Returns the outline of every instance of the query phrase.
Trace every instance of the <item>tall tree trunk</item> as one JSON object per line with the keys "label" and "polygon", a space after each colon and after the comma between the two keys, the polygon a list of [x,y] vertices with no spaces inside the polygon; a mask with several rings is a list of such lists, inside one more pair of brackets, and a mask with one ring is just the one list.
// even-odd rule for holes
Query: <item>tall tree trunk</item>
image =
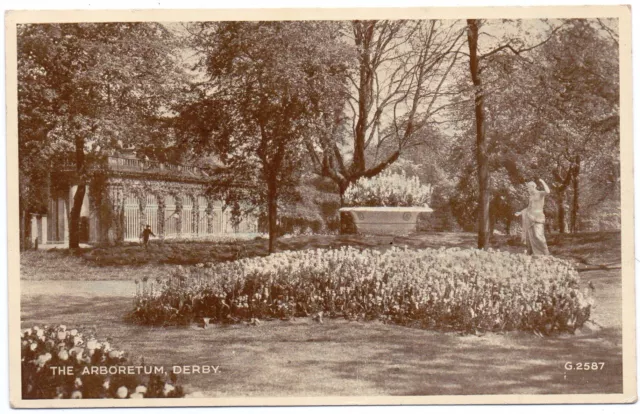
{"label": "tall tree trunk", "polygon": [[275,251],[275,245],[277,238],[277,184],[274,182],[269,182],[268,185],[267,199],[268,211],[268,221],[269,243],[269,254],[274,253]]}
{"label": "tall tree trunk", "polygon": [[80,236],[80,216],[86,190],[85,171],[84,137],[80,136],[77,136],[75,140],[75,155],[76,171],[78,183],[77,189],[74,195],[73,204],[69,214],[69,248],[72,249],[79,248]]}
{"label": "tall tree trunk", "polygon": [[580,157],[576,156],[575,163],[572,170],[572,176],[573,196],[571,214],[571,233],[578,233],[579,203],[579,185],[580,163]]}
{"label": "tall tree trunk", "polygon": [[478,50],[478,27],[477,20],[473,19],[467,19],[468,31],[467,31],[470,56],[469,60],[471,77],[474,86],[475,104],[476,136],[476,151],[477,169],[479,189],[478,208],[478,248],[483,249],[487,247],[490,236],[490,220],[489,215],[490,193],[490,185],[487,155],[487,146],[485,130],[484,97],[480,72]]}
{"label": "tall tree trunk", "polygon": [[564,190],[557,190],[558,212],[558,229],[559,233],[564,234],[566,231],[566,222],[565,215],[566,217],[565,206],[565,195]]}
{"label": "tall tree trunk", "polygon": [[86,184],[81,183],[77,185],[77,189],[74,195],[73,202],[69,217],[69,248],[79,248],[80,238],[80,216],[86,190]]}
{"label": "tall tree trunk", "polygon": [[375,22],[362,21],[357,23],[355,35],[356,46],[359,48],[359,73],[358,98],[358,118],[355,128],[353,160],[351,168],[351,174],[354,175],[362,174],[365,170],[365,146],[366,128],[368,121],[368,115],[371,104],[373,84],[373,75],[371,67],[370,50],[375,28]]}
{"label": "tall tree trunk", "polygon": [[345,207],[344,201],[344,195],[350,183],[346,180],[342,180],[339,182],[335,182],[338,186],[340,198],[340,205],[341,207]]}
{"label": "tall tree trunk", "polygon": [[559,164],[558,166],[553,172],[554,180],[557,182],[554,184],[558,205],[558,231],[563,234],[568,232],[568,228],[566,214],[565,201],[566,191],[570,183],[573,176],[573,170],[574,166],[572,165],[564,172]]}
{"label": "tall tree trunk", "polygon": [[[339,229],[339,234],[347,234],[352,233],[352,218],[350,213],[338,211]],[[342,182],[336,182],[337,186],[338,184],[340,199],[340,207],[345,207],[345,202],[344,195],[348,186],[347,182]]]}
{"label": "tall tree trunk", "polygon": [[495,229],[496,222],[496,218],[495,217],[491,217],[490,219],[489,234],[492,235]]}

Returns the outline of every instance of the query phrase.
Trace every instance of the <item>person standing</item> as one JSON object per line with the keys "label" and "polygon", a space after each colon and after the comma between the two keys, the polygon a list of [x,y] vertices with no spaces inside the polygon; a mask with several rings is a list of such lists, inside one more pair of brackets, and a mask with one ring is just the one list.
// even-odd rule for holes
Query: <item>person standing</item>
{"label": "person standing", "polygon": [[526,184],[529,195],[529,202],[527,207],[521,211],[515,213],[515,216],[522,216],[522,221],[523,233],[522,235],[523,241],[527,247],[527,253],[533,255],[549,255],[549,252],[544,232],[545,220],[544,212],[543,212],[545,196],[551,193],[548,186],[542,179],[538,179],[544,189],[542,192],[538,190],[535,182],[531,181]]}
{"label": "person standing", "polygon": [[148,249],[150,235],[156,237],[156,235],[152,232],[151,227],[150,225],[146,225],[146,226],[142,233],[142,238],[145,249]]}

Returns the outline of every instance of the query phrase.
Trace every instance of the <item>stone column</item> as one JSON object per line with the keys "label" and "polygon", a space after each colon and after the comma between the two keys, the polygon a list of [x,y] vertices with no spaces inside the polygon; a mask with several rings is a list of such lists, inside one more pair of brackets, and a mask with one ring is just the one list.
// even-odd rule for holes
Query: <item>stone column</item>
{"label": "stone column", "polygon": [[182,236],[182,217],[183,201],[182,196],[176,196],[175,199],[176,208],[175,213],[177,218],[176,227],[177,238],[183,237]]}
{"label": "stone column", "polygon": [[164,195],[157,195],[158,203],[158,230],[157,228],[158,233],[158,237],[162,240],[164,240],[165,232],[165,207],[166,209],[165,199]]}
{"label": "stone column", "polygon": [[197,196],[193,198],[193,203],[191,216],[192,224],[192,233],[196,236],[200,234],[199,223],[199,200]]}
{"label": "stone column", "polygon": [[69,241],[69,228],[68,217],[69,219],[68,211],[69,213],[68,205],[68,201],[63,198],[59,198],[59,217],[61,225],[61,232],[64,236],[62,241],[67,242]]}
{"label": "stone column", "polygon": [[[38,219],[37,215],[33,214],[31,214],[30,224],[31,228],[31,242],[32,246],[35,246],[35,241],[38,236]],[[38,243],[40,244],[43,242],[40,240],[38,240]]]}
{"label": "stone column", "polygon": [[147,225],[146,212],[147,199],[146,194],[143,194],[138,197],[139,204],[140,216],[141,225],[145,226]]}
{"label": "stone column", "polygon": [[124,188],[119,185],[111,185],[108,192],[110,200],[108,204],[107,209],[104,213],[104,217],[106,228],[106,235],[108,243],[124,242],[124,232],[125,222],[124,211],[125,195]]}
{"label": "stone column", "polygon": [[48,219],[46,215],[42,215],[44,216],[41,216],[42,230],[41,235],[42,233],[42,239],[39,243],[44,244],[48,242]]}
{"label": "stone column", "polygon": [[207,200],[207,206],[205,211],[207,219],[207,223],[206,224],[207,228],[206,229],[207,234],[212,234],[213,232],[213,226],[214,222],[213,213],[214,208],[213,204],[213,200],[209,197]]}

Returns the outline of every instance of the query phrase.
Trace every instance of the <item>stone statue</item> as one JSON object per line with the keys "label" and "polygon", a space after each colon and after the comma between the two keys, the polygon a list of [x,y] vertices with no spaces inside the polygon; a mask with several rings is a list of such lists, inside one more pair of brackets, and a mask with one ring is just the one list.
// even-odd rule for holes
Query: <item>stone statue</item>
{"label": "stone statue", "polygon": [[535,182],[531,181],[526,184],[529,195],[529,202],[527,207],[521,211],[515,213],[516,216],[522,216],[522,224],[523,230],[522,237],[523,241],[527,247],[527,253],[533,255],[548,255],[549,253],[544,233],[544,228],[545,218],[543,210],[545,196],[550,193],[549,187],[541,178],[539,181],[545,190],[539,192]]}

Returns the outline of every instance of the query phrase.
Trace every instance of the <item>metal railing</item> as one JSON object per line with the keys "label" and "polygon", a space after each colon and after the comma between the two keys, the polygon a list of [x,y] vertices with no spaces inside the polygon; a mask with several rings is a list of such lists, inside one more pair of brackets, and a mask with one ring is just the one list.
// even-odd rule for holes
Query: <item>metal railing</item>
{"label": "metal railing", "polygon": [[108,168],[112,170],[125,171],[171,171],[199,176],[208,176],[199,167],[177,164],[162,163],[157,161],[144,160],[133,158],[126,158],[114,156],[107,156],[107,162]]}
{"label": "metal railing", "polygon": [[[142,172],[170,172],[182,175],[207,178],[211,175],[206,171],[196,166],[179,164],[166,163],[150,160],[146,160],[135,158],[130,158],[115,156],[106,156],[106,168],[113,171]],[[54,166],[60,171],[74,171],[77,169],[73,160],[64,159],[58,161]],[[93,167],[101,168],[94,165]]]}

